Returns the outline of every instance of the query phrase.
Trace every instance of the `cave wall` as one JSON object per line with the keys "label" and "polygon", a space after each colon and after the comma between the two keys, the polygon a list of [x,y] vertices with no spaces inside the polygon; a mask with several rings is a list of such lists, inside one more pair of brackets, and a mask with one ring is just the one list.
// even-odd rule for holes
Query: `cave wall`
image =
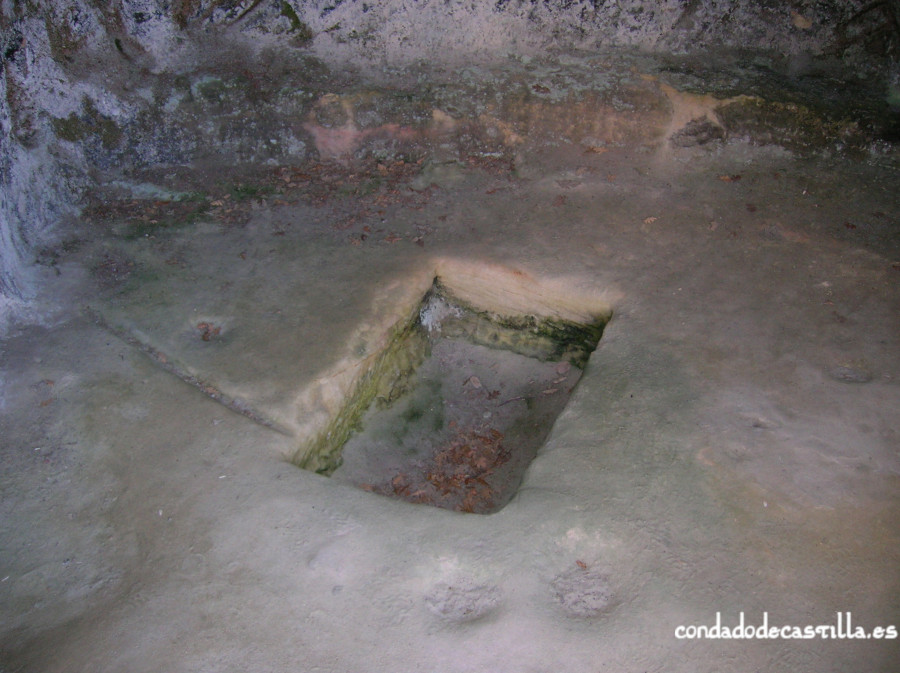
{"label": "cave wall", "polygon": [[[726,48],[762,50],[801,62],[822,57],[842,58],[865,76],[886,77],[895,66],[897,38],[893,2],[871,8],[862,0],[663,0],[654,3],[637,0],[498,0],[492,3],[469,0],[388,0],[380,3],[355,0],[173,0],[76,0],[67,2],[2,0],[0,32],[0,324],[29,303],[35,288],[35,262],[41,250],[58,244],[77,220],[83,190],[126,167],[189,163],[200,158],[259,162],[301,159],[309,153],[299,121],[309,108],[310,82],[384,76],[412,68],[451,69],[465,62],[499,62],[573,50],[594,50],[615,47],[674,53]],[[273,102],[253,79],[263,76],[297,88]],[[215,130],[215,152],[202,140],[210,113],[231,120]],[[216,87],[242,87],[241,96],[217,96]],[[257,142],[266,135],[279,139],[270,146]]]}

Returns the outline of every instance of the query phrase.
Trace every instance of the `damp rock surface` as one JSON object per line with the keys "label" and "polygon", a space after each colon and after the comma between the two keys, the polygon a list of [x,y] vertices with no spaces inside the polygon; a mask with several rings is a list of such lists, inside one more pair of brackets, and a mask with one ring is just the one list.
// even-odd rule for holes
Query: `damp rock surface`
{"label": "damp rock surface", "polygon": [[336,479],[347,480],[366,490],[406,500],[466,512],[488,513],[499,509],[513,496],[529,463],[541,446],[582,372],[566,362],[544,362],[509,351],[493,349],[457,339],[439,339],[416,374],[411,391],[383,410],[373,406],[362,420],[362,430],[348,441],[342,452],[343,464],[334,474]]}

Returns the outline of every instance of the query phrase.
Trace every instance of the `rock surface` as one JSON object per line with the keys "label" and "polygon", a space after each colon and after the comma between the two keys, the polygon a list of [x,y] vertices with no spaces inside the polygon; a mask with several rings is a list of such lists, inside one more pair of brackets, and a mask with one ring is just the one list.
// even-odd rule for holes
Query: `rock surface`
{"label": "rock surface", "polygon": [[[840,138],[849,122],[862,121],[863,132],[885,125],[886,99],[898,105],[898,82],[890,77],[899,39],[893,4],[836,1],[781,3],[728,0],[672,0],[650,6],[638,0],[562,2],[500,1],[494,4],[403,0],[380,3],[187,0],[166,5],[140,0],[99,3],[69,2],[7,3],[1,18],[3,67],[0,77],[2,228],[0,232],[0,298],[4,324],[15,307],[32,296],[38,274],[31,264],[42,252],[71,238],[86,189],[132,167],[181,165],[204,160],[251,164],[291,163],[313,154],[335,157],[357,150],[362,141],[390,154],[404,143],[390,132],[396,124],[415,133],[456,120],[468,125],[486,111],[449,107],[417,85],[424,66],[437,87],[454,99],[473,100],[465,82],[485,84],[468,66],[514,62],[542,77],[523,83],[525,99],[506,90],[486,132],[495,135],[523,116],[555,112],[530,100],[578,96],[586,106],[607,105],[606,116],[616,119],[618,95],[604,95],[610,83],[574,84],[567,72],[530,63],[572,49],[593,53],[611,48],[641,49],[643,53],[682,54],[674,63],[655,67],[688,75],[691,84],[708,92],[717,78],[754,96],[752,80],[767,89],[759,110],[728,115],[738,127],[751,127],[768,142],[818,142]],[[852,112],[844,102],[830,101],[834,120],[817,108],[822,97],[797,94],[837,75],[854,89]],[[693,120],[675,141],[688,146],[721,137],[725,117]],[[390,82],[394,92],[345,96],[361,82]],[[806,116],[799,138],[787,138],[778,131]],[[897,137],[895,121],[874,135]],[[627,91],[620,105],[635,105]],[[745,76],[733,78],[735,65]]]}
{"label": "rock surface", "polygon": [[[899,625],[900,501],[900,321],[896,106],[890,67],[896,35],[884,29],[892,3],[691,1],[654,4],[618,3],[195,3],[3,3],[0,255],[6,330],[0,349],[0,671],[62,671],[572,671],[894,671],[900,639],[677,639],[678,626],[769,622],[773,626],[835,626],[838,611],[866,630]],[[513,500],[495,515],[462,514],[385,498],[296,467],[288,462],[339,390],[319,383],[361,360],[442,271],[473,300],[549,287],[547,303],[572,311],[602,304],[613,314],[597,350]]]}

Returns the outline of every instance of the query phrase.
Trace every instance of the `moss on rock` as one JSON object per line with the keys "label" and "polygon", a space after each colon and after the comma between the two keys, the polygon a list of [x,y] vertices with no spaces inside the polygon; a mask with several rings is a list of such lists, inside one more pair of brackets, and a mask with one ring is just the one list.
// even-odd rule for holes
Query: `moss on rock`
{"label": "moss on rock", "polygon": [[380,352],[373,356],[370,363],[362,371],[342,408],[319,434],[295,453],[292,462],[302,468],[329,475],[341,465],[341,450],[352,433],[356,430],[364,414],[374,401],[387,405],[408,390],[412,375],[427,355],[429,345],[427,337],[418,320],[418,306],[416,312],[393,328],[387,339],[387,346]]}
{"label": "moss on rock", "polygon": [[113,120],[103,115],[98,111],[90,98],[84,97],[82,103],[83,113],[79,115],[72,113],[66,118],[51,118],[51,125],[57,137],[68,142],[77,142],[85,140],[90,137],[96,137],[105,149],[110,150],[119,146],[122,139],[122,130]]}
{"label": "moss on rock", "polygon": [[312,40],[314,35],[310,27],[300,19],[293,7],[290,3],[284,0],[281,5],[281,16],[286,18],[290,21],[291,26],[288,32],[292,34],[293,40],[297,45],[302,45]]}
{"label": "moss on rock", "polygon": [[434,284],[411,316],[395,325],[386,338],[386,346],[366,362],[360,363],[361,371],[345,403],[323,430],[295,453],[292,462],[302,468],[328,475],[332,474],[341,464],[341,454],[344,446],[371,405],[388,406],[411,389],[414,373],[429,353],[433,342],[432,331],[439,332],[440,337],[464,339],[476,344],[507,350],[544,361],[566,361],[580,368],[584,366],[600,340],[607,318],[602,316],[587,324],[552,318],[540,318],[533,315],[502,316],[470,306],[457,298],[436,278]]}

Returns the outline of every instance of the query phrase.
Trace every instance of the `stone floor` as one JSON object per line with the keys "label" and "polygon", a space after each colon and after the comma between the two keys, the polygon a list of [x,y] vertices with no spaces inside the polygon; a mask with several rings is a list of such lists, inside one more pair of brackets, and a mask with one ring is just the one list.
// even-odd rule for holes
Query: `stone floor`
{"label": "stone floor", "polygon": [[[313,125],[320,156],[301,163],[258,165],[252,173],[214,164],[129,175],[98,190],[73,240],[44,257],[39,321],[15,328],[2,343],[0,502],[0,672],[16,671],[513,671],[892,671],[900,654],[898,639],[676,639],[678,625],[748,624],[832,626],[841,612],[868,631],[900,623],[900,259],[898,165],[890,149],[801,149],[726,129],[719,98],[659,88],[657,79],[636,77],[657,97],[642,111],[627,100],[574,140],[552,125],[572,102],[532,112],[527,123],[507,109],[442,139],[443,113],[433,111],[421,154],[346,158],[373,138],[353,123]],[[294,466],[289,460],[323,423],[396,320],[441,275],[452,275],[488,297],[530,288],[522,302],[542,315],[592,304],[612,311],[603,338],[516,497],[495,515],[467,514],[400,502]],[[402,137],[403,128],[386,125],[379,138]],[[459,153],[468,138],[482,149]]]}

